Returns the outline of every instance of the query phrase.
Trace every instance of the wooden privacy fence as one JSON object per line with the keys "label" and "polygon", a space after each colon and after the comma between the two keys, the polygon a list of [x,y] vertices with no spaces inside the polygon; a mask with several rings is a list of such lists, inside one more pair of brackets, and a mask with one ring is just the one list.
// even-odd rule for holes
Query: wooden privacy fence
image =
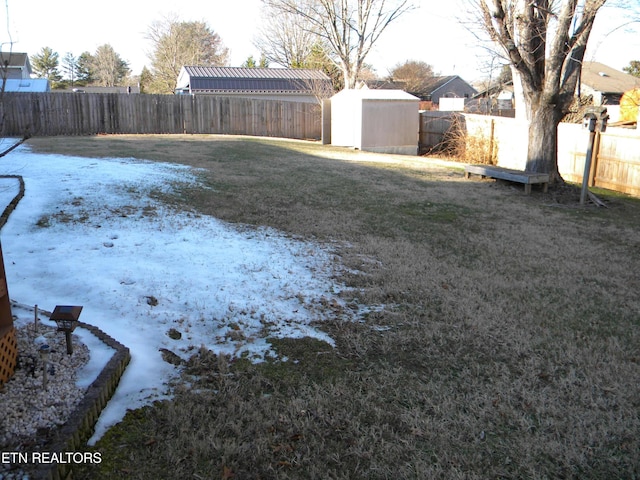
{"label": "wooden privacy fence", "polygon": [[431,152],[436,148],[442,146],[445,139],[445,134],[449,131],[456,120],[455,114],[451,112],[429,111],[425,111],[420,113],[419,138],[419,153],[422,154]]}
{"label": "wooden privacy fence", "polygon": [[[439,130],[440,142],[444,142],[446,134],[449,130],[455,117],[455,124],[466,132],[467,144],[474,138],[484,138],[495,152],[491,157],[498,166],[518,170],[525,170],[528,138],[528,123],[509,118],[459,113],[448,113],[449,120],[442,116],[444,112],[428,112],[421,112],[421,130],[423,125],[428,126],[428,133],[431,144],[437,140]],[[589,186],[597,186],[633,195],[640,196],[640,129],[610,128],[598,136],[592,161],[592,176]],[[581,183],[589,137],[589,132],[579,124],[561,123],[558,130],[558,166],[560,173],[566,180]],[[422,146],[423,132],[420,136]]]}
{"label": "wooden privacy fence", "polygon": [[319,105],[311,103],[250,99],[224,96],[158,95],[135,94],[71,93],[5,93],[0,104],[1,136],[22,136],[26,131],[35,136],[115,134],[237,134],[305,139],[319,139],[321,132],[321,114]]}

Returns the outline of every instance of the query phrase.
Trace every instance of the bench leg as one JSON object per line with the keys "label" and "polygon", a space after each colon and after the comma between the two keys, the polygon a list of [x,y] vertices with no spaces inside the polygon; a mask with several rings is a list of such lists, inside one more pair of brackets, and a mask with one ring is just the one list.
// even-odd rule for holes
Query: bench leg
{"label": "bench leg", "polygon": [[548,183],[543,183],[542,185],[543,189],[543,193],[547,193],[548,191]]}
{"label": "bench leg", "polygon": [[466,171],[465,172],[464,177],[466,178],[464,179],[469,179],[470,177],[470,172]]}
{"label": "bench leg", "polygon": [[525,184],[525,194],[529,195],[530,193],[531,195],[532,188],[531,184]]}

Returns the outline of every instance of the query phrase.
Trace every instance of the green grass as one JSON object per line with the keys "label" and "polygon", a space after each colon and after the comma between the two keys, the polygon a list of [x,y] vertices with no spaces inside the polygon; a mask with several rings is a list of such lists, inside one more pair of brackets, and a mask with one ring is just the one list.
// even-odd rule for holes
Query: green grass
{"label": "green grass", "polygon": [[524,196],[521,186],[487,180],[465,180],[459,168],[440,166],[419,158],[377,155],[297,141],[219,136],[103,136],[99,137],[33,139],[33,149],[79,155],[116,156],[183,163],[198,168],[201,185],[179,185],[174,194],[155,192],[156,198],[175,207],[237,223],[273,227],[289,234],[330,244],[341,267],[339,280],[351,288],[340,295],[347,304],[367,304],[372,310],[355,320],[338,308],[321,328],[335,340],[335,348],[313,339],[270,339],[274,354],[266,363],[253,364],[245,358],[220,357],[204,349],[196,353],[185,368],[172,400],[131,412],[96,445],[104,463],[75,472],[77,478],[134,478],[337,479],[640,478],[640,295],[640,201],[600,190],[608,208],[579,207],[579,191],[572,186]]}

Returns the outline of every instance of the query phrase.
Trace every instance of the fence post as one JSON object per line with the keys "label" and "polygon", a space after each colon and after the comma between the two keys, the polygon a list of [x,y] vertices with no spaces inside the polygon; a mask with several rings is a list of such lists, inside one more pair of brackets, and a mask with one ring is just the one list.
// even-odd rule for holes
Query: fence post
{"label": "fence post", "polygon": [[588,185],[592,187],[595,186],[596,177],[596,173],[598,166],[598,160],[600,147],[601,133],[600,131],[596,131],[593,148],[592,157],[592,165],[590,170],[589,175]]}

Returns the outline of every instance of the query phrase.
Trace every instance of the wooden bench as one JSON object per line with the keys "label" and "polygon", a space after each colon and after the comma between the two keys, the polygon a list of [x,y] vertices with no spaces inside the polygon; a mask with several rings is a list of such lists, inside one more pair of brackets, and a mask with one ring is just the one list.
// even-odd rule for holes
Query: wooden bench
{"label": "wooden bench", "polygon": [[533,184],[541,184],[544,192],[546,193],[548,188],[549,174],[528,172],[487,165],[467,165],[465,168],[465,178],[469,179],[471,174],[479,175],[483,178],[489,177],[524,184],[525,188],[525,194],[531,194],[531,189]]}

